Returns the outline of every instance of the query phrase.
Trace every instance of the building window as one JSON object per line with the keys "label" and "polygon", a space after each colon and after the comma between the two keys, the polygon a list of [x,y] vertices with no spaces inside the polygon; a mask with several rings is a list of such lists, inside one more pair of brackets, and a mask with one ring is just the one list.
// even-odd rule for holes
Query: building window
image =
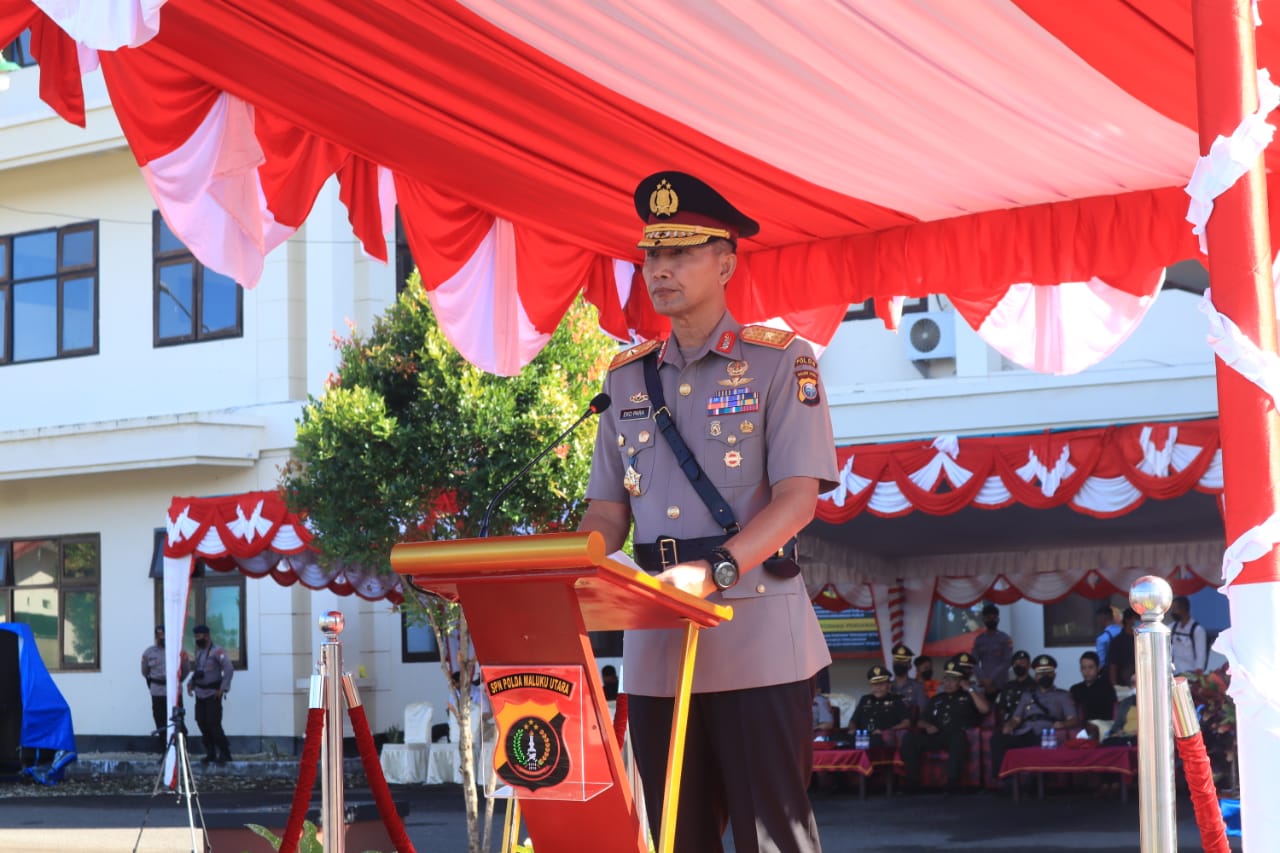
{"label": "building window", "polygon": [[[855,303],[850,305],[844,319],[846,321],[876,318],[874,299],[869,298],[859,303]],[[928,310],[928,297],[914,299],[904,299],[902,314],[923,313]]]}
{"label": "building window", "polygon": [[16,40],[0,51],[0,58],[24,68],[34,66],[36,62],[31,52],[31,30],[24,30]]}
{"label": "building window", "polygon": [[157,347],[217,339],[241,337],[243,333],[243,290],[229,277],[216,272],[200,264],[157,212],[153,213],[153,342]]}
{"label": "building window", "polygon": [[1077,593],[1072,593],[1061,600],[1043,605],[1043,625],[1046,647],[1086,646],[1092,649],[1100,632],[1097,626],[1097,612],[1101,606],[1110,606],[1121,611],[1129,607],[1127,596],[1118,594],[1109,597],[1089,598]]}
{"label": "building window", "polygon": [[[247,670],[245,590],[245,577],[237,570],[222,572],[209,569],[202,560],[197,560],[190,584],[183,637],[183,649],[194,659],[196,649],[192,632],[195,626],[203,624],[210,628],[210,638],[214,644],[223,648],[237,670]],[[163,582],[155,582],[155,625],[163,624]]]}
{"label": "building window", "polygon": [[99,669],[100,545],[98,535],[77,535],[53,538],[0,540],[0,621],[24,622],[32,629],[38,650],[47,668],[54,671]]}
{"label": "building window", "polygon": [[0,237],[0,363],[18,363],[95,354],[97,350],[98,228],[96,221],[59,228]]}
{"label": "building window", "polygon": [[396,293],[398,297],[407,286],[408,280],[416,266],[409,245],[398,207],[395,216],[395,253]]}
{"label": "building window", "polygon": [[440,650],[432,626],[425,621],[410,620],[408,614],[401,611],[402,662],[438,662],[440,658]]}

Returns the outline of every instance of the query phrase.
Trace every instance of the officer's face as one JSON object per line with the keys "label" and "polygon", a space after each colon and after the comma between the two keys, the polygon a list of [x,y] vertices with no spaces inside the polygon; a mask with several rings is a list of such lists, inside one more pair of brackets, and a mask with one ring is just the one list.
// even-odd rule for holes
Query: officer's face
{"label": "officer's face", "polygon": [[655,312],[667,316],[683,316],[710,302],[724,303],[724,287],[736,266],[736,256],[723,244],[710,243],[699,246],[647,249],[643,270],[644,278]]}
{"label": "officer's face", "polygon": [[879,682],[871,684],[871,692],[874,697],[879,698],[885,697],[890,691],[890,686],[888,682]]}

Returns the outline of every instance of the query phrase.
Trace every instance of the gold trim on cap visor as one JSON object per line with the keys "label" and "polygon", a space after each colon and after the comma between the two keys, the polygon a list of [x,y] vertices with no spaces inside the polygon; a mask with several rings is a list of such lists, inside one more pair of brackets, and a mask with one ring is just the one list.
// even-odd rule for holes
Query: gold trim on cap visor
{"label": "gold trim on cap visor", "polygon": [[726,229],[695,225],[674,225],[670,223],[658,223],[645,226],[643,231],[644,237],[638,244],[638,248],[646,248],[664,246],[685,246],[698,245],[714,238],[732,239],[731,233]]}

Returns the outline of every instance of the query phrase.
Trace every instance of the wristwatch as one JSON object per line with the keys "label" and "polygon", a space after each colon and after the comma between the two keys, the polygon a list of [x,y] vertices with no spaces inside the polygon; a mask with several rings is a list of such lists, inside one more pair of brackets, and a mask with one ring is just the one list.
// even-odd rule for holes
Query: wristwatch
{"label": "wristwatch", "polygon": [[711,578],[716,587],[720,590],[725,590],[733,586],[738,582],[740,574],[739,568],[736,560],[730,552],[724,547],[715,547],[710,552]]}

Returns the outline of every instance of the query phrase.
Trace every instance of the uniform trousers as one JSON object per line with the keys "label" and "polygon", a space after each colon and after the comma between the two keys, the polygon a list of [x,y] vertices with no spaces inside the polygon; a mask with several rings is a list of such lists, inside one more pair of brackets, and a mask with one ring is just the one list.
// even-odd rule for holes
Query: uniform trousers
{"label": "uniform trousers", "polygon": [[222,697],[215,695],[205,698],[196,697],[195,708],[196,721],[202,736],[202,742],[208,759],[223,758],[230,758],[229,742],[222,728]]}
{"label": "uniform trousers", "polygon": [[167,704],[165,696],[155,696],[151,696],[153,717],[155,728],[161,735],[165,734],[168,723]]}
{"label": "uniform trousers", "polygon": [[900,750],[904,765],[906,780],[911,786],[920,784],[921,760],[923,753],[933,750],[946,750],[948,754],[947,771],[947,784],[951,787],[958,787],[968,752],[968,743],[966,730],[953,727],[950,731],[941,729],[937,732],[930,734],[920,731],[907,732],[901,743]]}
{"label": "uniform trousers", "polygon": [[[693,694],[689,713],[675,843],[676,853],[721,853],[724,829],[731,824],[737,853],[820,853],[821,846],[807,791],[812,763],[812,720],[813,680],[743,690]],[[659,838],[674,699],[630,695],[629,722],[636,762],[641,776],[649,822],[655,841]]]}
{"label": "uniform trousers", "polygon": [[992,761],[992,772],[999,776],[1004,756],[1008,749],[1025,747],[1040,746],[1041,731],[1033,730],[1022,734],[1005,734],[1001,732],[996,732],[991,739]]}

